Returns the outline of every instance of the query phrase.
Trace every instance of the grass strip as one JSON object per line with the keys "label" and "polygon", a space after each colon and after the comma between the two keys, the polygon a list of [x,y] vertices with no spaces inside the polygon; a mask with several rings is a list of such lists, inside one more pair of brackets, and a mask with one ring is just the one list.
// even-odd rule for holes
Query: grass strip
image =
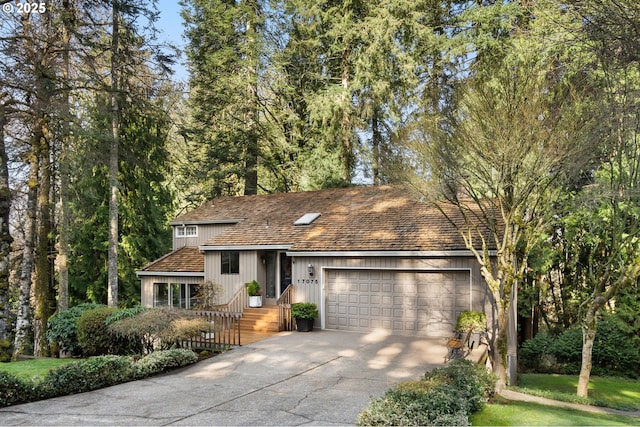
{"label": "grass strip", "polygon": [[41,381],[51,369],[76,361],[78,359],[68,358],[61,359],[57,358],[34,358],[16,362],[0,363],[0,370],[10,373],[24,380],[28,380],[32,379],[37,382]]}
{"label": "grass strip", "polygon": [[489,404],[479,412],[471,415],[470,420],[472,425],[489,426],[515,426],[519,425],[536,426],[635,426],[640,425],[640,418],[606,414],[594,414],[565,408],[549,406],[530,402],[508,401],[504,399],[499,399]]}
{"label": "grass strip", "polygon": [[640,400],[640,381],[619,378],[605,377],[591,377],[589,385],[589,398],[584,398],[577,396],[578,377],[573,375],[541,374],[521,374],[519,378],[518,387],[510,387],[513,390],[537,396],[565,402],[607,407],[620,410],[630,411],[637,410]]}

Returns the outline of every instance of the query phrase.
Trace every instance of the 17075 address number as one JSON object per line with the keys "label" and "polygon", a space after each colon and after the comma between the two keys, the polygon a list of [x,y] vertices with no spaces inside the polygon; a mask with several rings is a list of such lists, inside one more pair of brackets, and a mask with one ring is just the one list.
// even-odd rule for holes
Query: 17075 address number
{"label": "17075 address number", "polygon": [[2,6],[2,11],[9,14],[13,13],[24,14],[35,13],[42,14],[46,12],[46,3],[42,2],[19,2],[5,2]]}

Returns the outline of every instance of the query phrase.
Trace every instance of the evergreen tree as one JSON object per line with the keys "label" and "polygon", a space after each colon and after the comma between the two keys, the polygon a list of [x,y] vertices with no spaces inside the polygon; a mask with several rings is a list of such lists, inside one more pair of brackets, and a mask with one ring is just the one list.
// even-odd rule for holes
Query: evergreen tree
{"label": "evergreen tree", "polygon": [[258,161],[264,140],[264,131],[261,124],[263,112],[259,104],[259,77],[262,70],[263,22],[263,4],[258,0],[228,1],[219,1],[190,0],[181,2],[186,29],[185,33],[190,42],[186,50],[190,71],[190,99],[193,117],[188,133],[189,137],[199,141],[205,148],[204,164],[195,171],[203,174],[207,182],[207,197],[223,194],[253,194],[257,192]]}

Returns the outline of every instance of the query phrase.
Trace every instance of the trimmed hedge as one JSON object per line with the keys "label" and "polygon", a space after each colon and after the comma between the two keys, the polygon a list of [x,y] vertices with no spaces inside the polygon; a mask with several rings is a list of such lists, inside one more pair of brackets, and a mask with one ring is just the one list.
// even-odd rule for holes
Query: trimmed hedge
{"label": "trimmed hedge", "polygon": [[158,351],[136,361],[133,357],[110,355],[92,357],[76,361],[51,370],[41,382],[25,381],[4,371],[0,371],[0,407],[60,396],[80,393],[147,377],[175,368],[184,366],[197,362],[198,358],[194,351],[183,349],[174,349],[163,351]]}
{"label": "trimmed hedge", "polygon": [[133,358],[128,356],[105,355],[93,357],[64,365],[50,371],[40,385],[44,389],[46,394],[52,397],[62,395],[76,394],[130,381],[136,378]]}
{"label": "trimmed hedge", "polygon": [[157,351],[149,354],[136,362],[136,374],[138,378],[142,378],[150,376],[163,371],[192,364],[198,361],[198,357],[196,353],[187,349],[176,349],[178,348],[162,351]]}
{"label": "trimmed hedge", "polygon": [[420,380],[401,383],[387,391],[383,397],[372,400],[367,408],[358,417],[357,424],[361,426],[366,425],[460,425],[465,426],[470,425],[468,415],[480,410],[486,402],[494,393],[496,378],[484,368],[465,360],[454,360],[448,366],[428,372]]}
{"label": "trimmed hedge", "polygon": [[36,400],[35,386],[32,382],[23,380],[14,375],[4,371],[0,371],[0,407],[4,407],[16,404],[24,403],[29,401]]}

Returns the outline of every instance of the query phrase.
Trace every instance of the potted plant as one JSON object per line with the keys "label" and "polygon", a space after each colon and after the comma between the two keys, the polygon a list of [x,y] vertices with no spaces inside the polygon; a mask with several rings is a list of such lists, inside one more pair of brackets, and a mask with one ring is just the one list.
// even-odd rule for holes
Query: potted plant
{"label": "potted plant", "polygon": [[479,343],[481,334],[486,331],[487,319],[485,313],[476,311],[466,310],[458,315],[456,326],[456,330],[466,332],[469,337],[468,344],[470,348],[472,348]]}
{"label": "potted plant", "polygon": [[313,330],[314,322],[315,318],[319,315],[317,307],[315,303],[305,302],[291,304],[291,316],[296,319],[296,323],[297,331],[302,332],[308,332]]}
{"label": "potted plant", "polygon": [[249,296],[249,307],[262,307],[262,293],[260,289],[260,284],[255,279],[247,284],[247,292]]}

